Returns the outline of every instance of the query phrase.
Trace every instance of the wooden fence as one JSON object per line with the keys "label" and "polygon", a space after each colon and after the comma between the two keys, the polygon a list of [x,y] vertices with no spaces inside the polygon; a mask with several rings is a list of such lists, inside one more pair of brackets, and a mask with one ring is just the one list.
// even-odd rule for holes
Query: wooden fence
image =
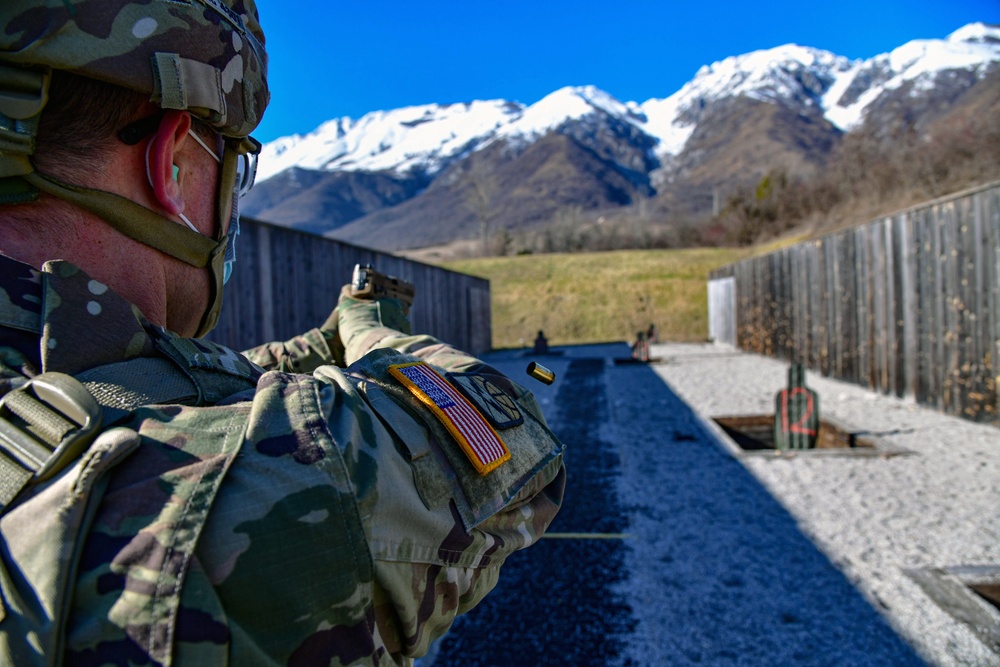
{"label": "wooden fence", "polygon": [[1000,424],[1000,404],[997,387],[1000,376],[1000,182],[922,205],[848,230],[724,267],[710,275],[710,292],[723,290],[727,281],[735,287],[735,299],[710,299],[710,321],[717,321],[716,331],[734,330],[736,347],[805,365],[821,374],[900,396],[911,396],[918,402],[970,420]]}
{"label": "wooden fence", "polygon": [[237,261],[224,293],[224,304],[218,325],[208,338],[237,349],[244,349],[267,341],[284,340],[322,324],[336,305],[341,286],[349,282],[355,263],[370,263],[380,271],[414,283],[417,295],[409,316],[415,333],[427,333],[475,355],[491,348],[490,290],[489,281],[368,249],[269,224],[243,219],[237,243]]}

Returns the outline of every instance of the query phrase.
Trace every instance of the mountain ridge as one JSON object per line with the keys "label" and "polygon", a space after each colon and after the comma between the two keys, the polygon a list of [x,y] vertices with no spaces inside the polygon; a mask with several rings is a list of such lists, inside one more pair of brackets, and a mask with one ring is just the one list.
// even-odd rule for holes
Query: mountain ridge
{"label": "mountain ridge", "polygon": [[[596,171],[630,181],[630,196],[611,197],[606,193],[622,187],[593,185],[596,190],[573,203],[557,195],[559,188],[541,183],[545,175],[523,165],[524,185],[551,194],[560,206],[581,206],[587,210],[630,205],[636,197],[655,197],[665,204],[664,212],[682,215],[703,215],[717,205],[718,190],[752,182],[770,168],[818,169],[840,137],[868,121],[889,126],[903,122],[917,124],[939,112],[942,100],[958,98],[1000,63],[1000,27],[969,23],[942,40],[915,40],[869,59],[854,60],[812,47],[786,45],[730,57],[703,67],[675,94],[641,103],[621,101],[593,86],[563,87],[530,106],[505,99],[446,105],[425,105],[369,113],[359,119],[332,119],[308,134],[282,138],[263,146],[257,186],[245,204],[246,214],[341,238],[393,250],[448,236],[469,236],[470,186],[457,181],[473,177],[454,166],[486,152],[509,167],[533,145],[554,134],[573,138],[559,149],[583,156],[580,169],[561,169],[562,177]],[[499,230],[543,223],[555,210],[537,199],[542,215],[514,206],[509,215],[483,216]],[[297,178],[313,181],[313,186],[289,188],[290,169],[356,176],[334,178]],[[408,215],[419,208],[426,238],[405,224]],[[430,193],[438,204],[438,210],[409,203]],[[686,185],[700,189],[697,198],[677,192]],[[364,183],[370,183],[375,194],[362,192]],[[331,195],[331,187],[351,190]],[[407,233],[388,234],[390,227]]]}

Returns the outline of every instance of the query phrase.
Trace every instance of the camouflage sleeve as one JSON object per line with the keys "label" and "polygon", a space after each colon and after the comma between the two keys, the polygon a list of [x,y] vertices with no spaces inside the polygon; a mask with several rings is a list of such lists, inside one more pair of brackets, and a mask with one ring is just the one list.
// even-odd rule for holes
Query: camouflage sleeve
{"label": "camouflage sleeve", "polygon": [[[541,421],[526,413],[523,425],[501,431],[512,458],[486,476],[473,471],[449,433],[392,379],[385,369],[413,358],[383,348],[368,355],[342,373],[329,367],[318,370],[316,377],[336,385],[344,405],[366,406],[330,412],[327,420],[334,440],[344,449],[344,459],[357,486],[357,501],[372,558],[374,621],[387,651],[394,656],[417,657],[425,653],[433,640],[445,633],[458,615],[471,609],[496,585],[501,565],[511,553],[535,543],[551,523],[561,504],[565,483],[561,445]],[[388,447],[378,441],[384,428],[394,442]],[[369,409],[380,418],[372,422],[363,414]]]}
{"label": "camouflage sleeve", "polygon": [[414,355],[446,371],[464,371],[483,366],[482,362],[470,355],[448,345],[429,335],[411,335],[409,324],[400,301],[395,299],[385,299],[370,301],[351,298],[345,291],[341,297],[337,309],[339,320],[339,333],[345,347],[345,360],[348,365],[354,363],[374,349],[393,349],[400,352]]}
{"label": "camouflage sleeve", "polygon": [[342,294],[338,307],[324,325],[283,342],[270,342],[242,351],[250,360],[265,369],[285,372],[310,373],[323,365],[332,364],[343,367],[355,362],[373,349],[388,348],[417,356],[447,371],[466,370],[483,365],[476,358],[447,345],[428,335],[410,335],[410,326],[400,302],[394,299],[372,301],[352,298],[345,290]]}
{"label": "camouflage sleeve", "polygon": [[[566,482],[561,445],[549,429],[532,394],[476,358],[427,335],[411,335],[400,302],[390,299],[363,301],[343,296],[338,306],[340,336],[346,348],[347,378],[365,378],[360,384],[349,386],[325,368],[315,374],[339,381],[345,394],[360,394],[394,436],[395,448],[402,456],[387,462],[379,457],[377,479],[358,500],[362,515],[372,518],[367,525],[373,559],[375,591],[375,621],[390,653],[413,657],[424,654],[432,641],[446,632],[456,617],[474,607],[497,583],[500,567],[508,555],[537,541],[559,510]],[[491,383],[513,399],[513,410],[523,422],[496,430],[512,454],[509,460],[488,473],[476,472],[445,427],[386,371],[395,365],[418,358],[443,373],[472,374]],[[362,463],[369,438],[334,431],[334,441],[350,443],[344,459]],[[332,414],[331,429],[357,424],[351,417],[346,423]]]}
{"label": "camouflage sleeve", "polygon": [[[377,585],[375,619],[382,636],[392,640],[391,646],[404,655],[418,657],[427,653],[431,643],[448,631],[456,617],[474,608],[497,584],[503,560],[513,551],[530,546],[540,537],[554,517],[561,503],[565,482],[565,469],[560,465],[545,471],[534,479],[505,510],[493,516],[468,533],[457,529],[453,539],[460,536],[467,541],[463,545],[456,538],[451,546],[461,546],[463,555],[475,554],[480,562],[472,566],[463,566],[459,564],[407,563],[391,560],[375,559],[375,580]],[[458,561],[460,557],[443,552]],[[503,545],[495,550],[491,545]]]}
{"label": "camouflage sleeve", "polygon": [[248,359],[266,370],[299,373],[311,373],[322,365],[333,364],[342,366],[344,362],[342,354],[337,355],[337,345],[331,340],[331,336],[336,336],[336,332],[329,332],[322,329],[313,329],[286,341],[266,343],[242,352]]}

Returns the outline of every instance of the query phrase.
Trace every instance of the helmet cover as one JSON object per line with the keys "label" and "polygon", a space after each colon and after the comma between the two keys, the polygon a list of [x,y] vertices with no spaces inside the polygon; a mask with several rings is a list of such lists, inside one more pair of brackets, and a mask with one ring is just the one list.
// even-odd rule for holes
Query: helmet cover
{"label": "helmet cover", "polygon": [[267,84],[267,59],[258,14],[253,0],[21,0],[15,1],[0,1],[0,63],[46,67],[92,78],[146,94],[163,108],[189,111],[229,137],[245,137],[258,125],[269,99]]}

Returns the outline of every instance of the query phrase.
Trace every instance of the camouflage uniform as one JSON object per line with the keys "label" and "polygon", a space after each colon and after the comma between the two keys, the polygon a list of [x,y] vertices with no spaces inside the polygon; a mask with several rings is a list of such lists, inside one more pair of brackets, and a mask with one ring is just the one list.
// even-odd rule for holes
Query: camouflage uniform
{"label": "camouflage uniform", "polygon": [[[180,365],[198,386],[198,395],[179,403],[138,408],[120,420],[97,441],[117,447],[106,492],[88,533],[78,569],[65,644],[67,664],[345,665],[405,663],[448,629],[455,616],[470,609],[495,585],[499,567],[510,553],[536,541],[557,512],[565,481],[560,445],[548,430],[532,395],[476,360],[427,336],[407,336],[381,325],[392,305],[345,301],[338,309],[349,369],[318,364],[333,352],[318,329],[293,342],[257,349],[253,355],[274,365],[317,365],[312,375],[267,372],[232,350],[199,340],[182,339],[149,324],[134,307],[66,262],[49,262],[41,272],[0,256],[0,396],[43,370],[79,374],[92,367],[140,357],[164,357]],[[499,430],[512,458],[484,476],[475,472],[437,418],[387,373],[387,367],[418,358],[446,371],[470,372],[491,379],[518,407],[524,423]]]}

